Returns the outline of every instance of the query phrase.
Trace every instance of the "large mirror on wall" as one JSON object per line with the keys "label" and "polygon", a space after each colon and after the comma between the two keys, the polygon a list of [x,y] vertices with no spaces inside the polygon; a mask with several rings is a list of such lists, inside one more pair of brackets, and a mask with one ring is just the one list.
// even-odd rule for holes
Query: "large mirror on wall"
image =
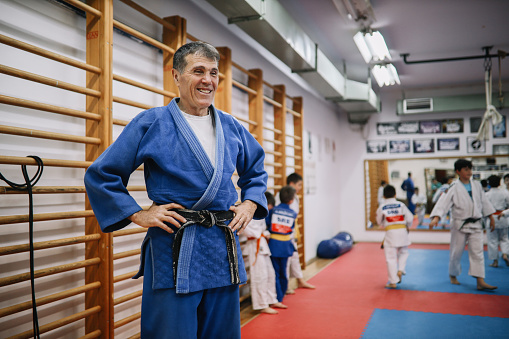
{"label": "large mirror on wall", "polygon": [[[429,214],[439,197],[447,188],[449,183],[457,178],[454,169],[454,163],[459,157],[444,157],[440,158],[423,158],[379,160],[365,160],[365,184],[366,230],[380,230],[376,222],[376,213],[379,203],[379,192],[382,181],[396,187],[396,199],[408,204],[407,192],[401,187],[410,172],[414,186],[418,188],[422,201],[425,201],[424,216],[420,218],[416,215],[411,229],[419,231],[449,231],[450,227],[449,215],[443,216],[437,227],[429,230]],[[473,179],[482,181],[493,174],[503,176],[509,173],[509,156],[490,156],[488,157],[462,157],[473,162]]]}

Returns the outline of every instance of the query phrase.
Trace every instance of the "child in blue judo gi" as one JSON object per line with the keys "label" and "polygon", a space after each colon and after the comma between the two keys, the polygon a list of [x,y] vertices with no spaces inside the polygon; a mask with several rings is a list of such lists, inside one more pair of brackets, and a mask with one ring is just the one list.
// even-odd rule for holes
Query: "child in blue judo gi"
{"label": "child in blue judo gi", "polygon": [[[141,318],[141,338],[146,339],[205,338],[209,339],[240,338],[239,284],[245,284],[247,279],[237,234],[241,232],[253,218],[262,220],[268,214],[265,195],[268,176],[264,169],[264,150],[250,133],[232,116],[217,109],[212,105],[219,80],[219,52],[212,46],[202,42],[191,42],[180,47],[174,54],[172,75],[181,95],[166,106],[153,108],[139,114],[126,126],[118,138],[88,169],[85,175],[85,184],[89,200],[103,232],[111,232],[121,229],[132,222],[148,229],[142,248],[140,271],[134,278],[144,276]],[[143,210],[130,195],[126,188],[130,175],[143,163],[147,193],[153,204],[148,210]],[[235,205],[239,197],[231,178],[235,170],[239,176],[237,183],[241,190],[241,204]]]}
{"label": "child in blue judo gi", "polygon": [[[299,237],[299,230],[298,225],[296,225],[292,234],[292,242],[296,250],[294,251],[292,256],[288,260],[288,270],[287,275],[289,279],[296,278],[297,282],[297,287],[302,288],[315,289],[316,287],[307,282],[304,278],[302,270],[298,251],[297,250],[297,240]],[[295,211],[298,216],[300,208],[300,203],[298,195],[303,186],[303,179],[301,175],[297,173],[293,173],[288,175],[286,180],[286,184],[296,189],[296,193],[293,202],[289,205],[291,209]],[[286,294],[295,294],[295,290],[289,287],[286,292]],[[280,203],[279,193],[276,197],[276,204]]]}
{"label": "child in blue judo gi", "polygon": [[281,303],[288,287],[287,266],[288,260],[293,254],[295,248],[291,240],[291,236],[295,225],[295,220],[297,216],[296,212],[289,207],[293,201],[296,193],[296,189],[291,186],[284,186],[279,193],[281,203],[271,210],[267,219],[267,226],[270,233],[269,246],[271,253],[271,259],[276,275],[276,292],[278,301]]}

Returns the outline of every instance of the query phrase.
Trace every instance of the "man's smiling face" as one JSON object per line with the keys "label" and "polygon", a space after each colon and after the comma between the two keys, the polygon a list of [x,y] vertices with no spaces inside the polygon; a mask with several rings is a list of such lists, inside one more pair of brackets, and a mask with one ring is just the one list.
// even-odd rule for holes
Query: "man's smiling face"
{"label": "man's smiling face", "polygon": [[217,89],[219,78],[218,62],[196,54],[191,54],[186,56],[187,65],[182,73],[174,69],[173,75],[180,92],[180,99],[179,106],[186,113],[194,115],[207,115],[207,109],[213,103],[215,93]]}

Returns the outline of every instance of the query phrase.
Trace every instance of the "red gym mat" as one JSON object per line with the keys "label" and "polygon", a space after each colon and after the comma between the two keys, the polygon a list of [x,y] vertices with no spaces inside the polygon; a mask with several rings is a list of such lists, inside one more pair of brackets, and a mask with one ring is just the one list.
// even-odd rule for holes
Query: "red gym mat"
{"label": "red gym mat", "polygon": [[[317,290],[297,289],[295,295],[287,295],[283,301],[289,308],[279,310],[279,315],[262,314],[242,327],[242,339],[293,338],[305,339],[322,338],[359,338],[368,322],[375,308],[398,310],[485,316],[490,317],[509,317],[509,296],[414,291],[404,290],[391,290],[384,288],[387,280],[387,275],[384,254],[378,243],[359,243],[354,245],[353,249],[341,256],[310,280]],[[412,245],[411,248],[448,249],[448,245]]]}

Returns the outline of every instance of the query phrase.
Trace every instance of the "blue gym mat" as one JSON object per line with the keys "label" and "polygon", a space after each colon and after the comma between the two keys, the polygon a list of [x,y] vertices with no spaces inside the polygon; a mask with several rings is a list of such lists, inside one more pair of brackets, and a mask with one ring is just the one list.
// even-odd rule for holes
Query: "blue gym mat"
{"label": "blue gym mat", "polygon": [[502,259],[499,259],[499,267],[495,268],[488,266],[491,262],[488,258],[487,252],[485,252],[485,281],[492,285],[498,286],[498,289],[491,291],[480,291],[476,289],[476,279],[468,275],[469,262],[468,259],[468,252],[465,250],[463,254],[461,263],[462,267],[462,273],[457,277],[461,285],[454,285],[450,283],[448,270],[449,258],[449,250],[436,250],[410,249],[406,270],[406,274],[397,288],[407,290],[459,293],[509,295],[509,268]]}
{"label": "blue gym mat", "polygon": [[367,326],[363,333],[362,337],[367,339],[376,338],[384,339],[389,338],[393,339],[404,338],[430,338],[434,339],[443,338],[452,338],[471,339],[488,338],[492,339],[499,338],[508,338],[509,318],[486,317],[465,315],[433,313],[425,312],[406,311],[379,309],[375,309],[372,314]]}
{"label": "blue gym mat", "polygon": [[[450,230],[450,221],[448,217],[446,220],[441,220],[439,224],[435,227],[432,229],[437,230]],[[412,226],[413,229],[424,229],[428,230],[430,221],[429,215],[427,215],[423,220],[423,224],[419,225]],[[415,218],[414,223],[414,224],[418,224],[417,218]]]}

